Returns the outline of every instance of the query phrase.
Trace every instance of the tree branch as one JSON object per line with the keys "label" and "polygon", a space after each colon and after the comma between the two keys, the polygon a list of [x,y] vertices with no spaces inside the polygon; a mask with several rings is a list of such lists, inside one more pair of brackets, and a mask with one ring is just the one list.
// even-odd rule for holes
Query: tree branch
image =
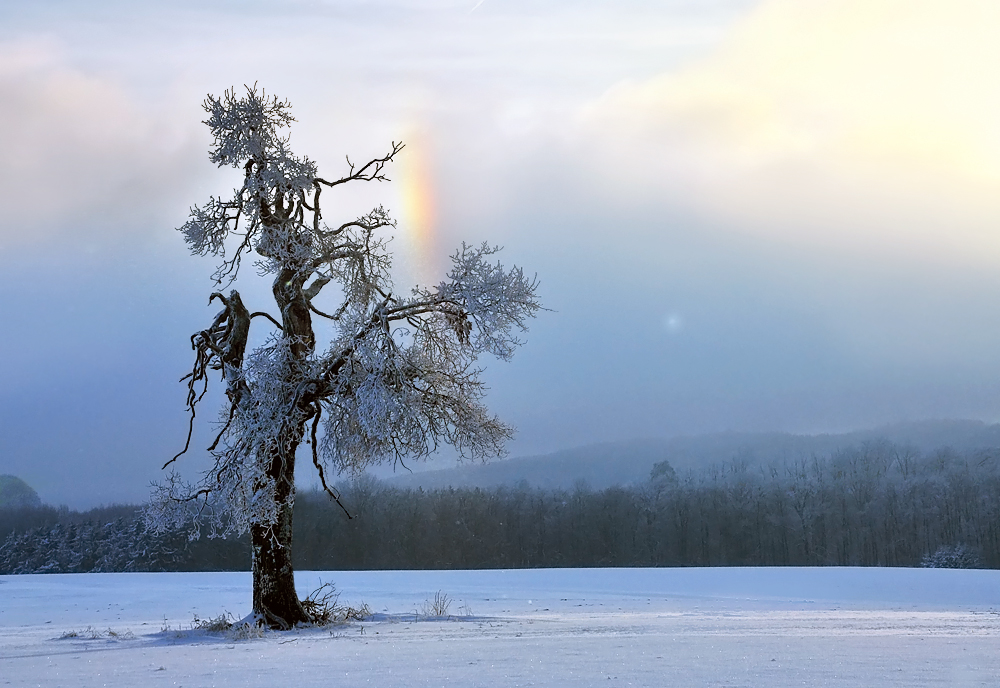
{"label": "tree branch", "polygon": [[359,169],[355,171],[355,166],[347,159],[350,171],[348,175],[334,181],[329,181],[317,177],[312,181],[316,185],[320,184],[331,187],[353,181],[385,181],[389,179],[382,174],[385,165],[389,162],[405,147],[403,143],[393,141],[391,145],[392,151],[385,156],[371,160]]}
{"label": "tree branch", "polygon": [[255,312],[249,316],[251,319],[259,316],[264,317],[272,322],[279,330],[283,331],[283,326],[272,316],[265,312]]}
{"label": "tree branch", "polygon": [[[228,298],[218,292],[211,294],[209,302],[219,299],[226,306],[215,318],[211,326],[191,337],[192,347],[196,353],[196,358],[191,372],[181,380],[188,379],[187,406],[190,412],[189,428],[184,448],[163,465],[164,469],[189,450],[197,404],[207,394],[209,370],[221,368],[227,383],[227,395],[231,402],[230,421],[232,421],[233,409],[242,397],[246,384],[240,375],[248,336],[251,316],[243,304],[238,291],[232,290]],[[228,422],[212,445],[213,450],[229,425]],[[195,386],[199,382],[204,383],[200,394],[196,393]]]}
{"label": "tree branch", "polygon": [[317,431],[320,420],[322,408],[320,402],[315,402],[314,407],[315,411],[311,428],[311,437],[312,459],[320,478],[322,487],[336,502],[344,512],[349,520],[353,518],[341,501],[339,497],[327,484],[323,467],[318,457],[317,444]]}
{"label": "tree branch", "polygon": [[309,287],[303,290],[303,294],[308,301],[310,301],[317,296],[324,286],[330,282],[332,278],[325,275],[321,275],[316,277]]}
{"label": "tree branch", "polygon": [[319,315],[323,317],[334,321],[338,321],[346,308],[346,304],[339,309],[336,315],[330,315],[318,309],[310,302],[309,305],[310,310]]}

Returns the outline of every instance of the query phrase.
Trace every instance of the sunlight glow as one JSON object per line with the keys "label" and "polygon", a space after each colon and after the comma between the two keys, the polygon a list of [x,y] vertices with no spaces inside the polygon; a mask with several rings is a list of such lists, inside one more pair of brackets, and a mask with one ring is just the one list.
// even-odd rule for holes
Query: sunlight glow
{"label": "sunlight glow", "polygon": [[420,129],[413,128],[404,139],[406,147],[400,156],[401,168],[400,176],[403,211],[403,217],[400,226],[413,266],[414,276],[423,284],[431,283],[441,278],[440,261],[436,251],[435,229],[437,221],[433,172],[429,158],[429,136]]}
{"label": "sunlight glow", "polygon": [[665,74],[641,83],[619,84],[586,114],[590,120],[648,150],[650,145],[661,148],[659,175],[696,174],[702,203],[749,226],[786,237],[856,242],[905,237],[939,248],[986,250],[1000,259],[1000,242],[994,229],[1000,217],[1000,82],[996,73],[1000,52],[995,30],[1000,24],[1000,3],[982,0],[769,0],[752,13],[710,59],[679,73]]}

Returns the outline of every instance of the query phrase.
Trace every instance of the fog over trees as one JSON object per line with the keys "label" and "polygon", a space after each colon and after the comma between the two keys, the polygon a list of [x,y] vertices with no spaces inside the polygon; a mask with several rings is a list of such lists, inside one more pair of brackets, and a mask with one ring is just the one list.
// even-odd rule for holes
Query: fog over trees
{"label": "fog over trees", "polygon": [[535,456],[513,458],[481,464],[467,462],[457,466],[432,470],[398,471],[386,480],[391,485],[404,488],[487,487],[512,486],[524,479],[536,487],[572,489],[581,478],[594,489],[645,482],[655,464],[666,461],[680,473],[737,459],[750,467],[779,463],[788,463],[826,456],[867,443],[887,440],[926,453],[932,453],[944,446],[963,453],[1000,445],[1000,425],[971,420],[933,420],[902,423],[843,433],[808,435],[774,432],[727,432],[699,435],[684,435],[667,438],[647,438],[580,446]]}
{"label": "fog over trees", "polygon": [[[657,464],[643,483],[592,490],[582,483],[573,489],[540,489],[526,484],[492,488],[401,489],[368,477],[340,485],[343,501],[352,510],[353,520],[336,518],[338,508],[319,492],[301,492],[295,504],[295,568],[324,570],[367,569],[629,566],[814,565],[1000,567],[1000,449],[922,451],[883,440],[866,442],[825,456],[790,462],[763,462],[752,467],[738,457],[700,470],[674,470],[667,461]],[[122,511],[60,512],[51,509],[0,511],[0,536],[10,533],[0,549],[0,572],[101,570],[114,560],[135,570],[246,570],[249,544],[243,539],[189,541],[175,533],[158,540],[141,529],[123,506]],[[83,552],[104,552],[104,559]]]}

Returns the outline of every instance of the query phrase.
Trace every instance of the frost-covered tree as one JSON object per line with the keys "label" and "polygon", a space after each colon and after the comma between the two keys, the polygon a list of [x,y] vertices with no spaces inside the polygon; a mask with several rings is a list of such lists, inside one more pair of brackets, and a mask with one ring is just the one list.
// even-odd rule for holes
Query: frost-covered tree
{"label": "frost-covered tree", "polygon": [[[243,183],[230,198],[214,198],[192,209],[189,220],[180,228],[193,254],[217,256],[222,260],[213,276],[217,284],[232,285],[244,257],[255,251],[259,275],[272,275],[275,315],[249,310],[236,290],[210,294],[223,307],[210,326],[190,337],[196,360],[187,379],[191,423],[212,371],[220,371],[228,400],[210,450],[215,464],[194,483],[186,483],[173,471],[155,492],[147,518],[152,527],[163,529],[215,517],[216,533],[249,532],[252,540],[253,608],[259,622],[279,629],[310,620],[294,590],[291,548],[297,450],[305,443],[320,482],[334,500],[338,498],[326,479],[330,473],[358,472],[370,465],[428,455],[447,442],[463,456],[478,459],[500,454],[512,430],[485,409],[478,357],[486,352],[506,361],[520,343],[516,336],[538,309],[535,279],[494,262],[495,246],[464,246],[453,255],[451,270],[440,284],[399,293],[390,279],[389,233],[396,224],[381,206],[362,217],[331,225],[325,223],[321,194],[351,182],[386,180],[385,168],[404,147],[394,142],[386,155],[356,167],[348,161],[345,175],[332,181],[320,176],[313,160],[292,154],[285,129],[294,121],[288,104],[252,87],[241,98],[231,91],[203,102],[214,139],[210,161],[243,170]],[[264,344],[247,353],[251,322],[256,318],[272,331]],[[318,342],[312,319],[327,321],[330,341]]]}

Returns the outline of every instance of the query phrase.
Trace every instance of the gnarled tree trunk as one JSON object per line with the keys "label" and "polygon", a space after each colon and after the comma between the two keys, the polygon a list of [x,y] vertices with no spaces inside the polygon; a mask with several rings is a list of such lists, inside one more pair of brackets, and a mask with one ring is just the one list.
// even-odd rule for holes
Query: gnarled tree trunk
{"label": "gnarled tree trunk", "polygon": [[276,523],[269,525],[255,525],[251,528],[253,589],[253,611],[268,627],[286,629],[300,623],[307,623],[311,620],[301,604],[295,589],[291,553],[293,526],[293,510],[291,497],[293,493],[294,450],[289,460],[283,461],[277,456],[271,467],[278,468],[276,496],[280,504]]}
{"label": "gnarled tree trunk", "polygon": [[[301,399],[288,399],[288,415],[268,471],[268,477],[275,481],[275,501],[279,505],[277,520],[273,525],[256,525],[251,528],[253,585],[253,610],[266,624],[274,628],[286,628],[311,620],[298,598],[295,588],[291,554],[293,518],[295,452],[302,439],[309,411],[300,407]],[[315,340],[306,296],[303,292],[304,277],[302,271],[287,269],[278,273],[273,285],[273,294],[281,313],[284,336],[290,340],[289,355],[293,376],[299,363],[304,363],[312,352]]]}

